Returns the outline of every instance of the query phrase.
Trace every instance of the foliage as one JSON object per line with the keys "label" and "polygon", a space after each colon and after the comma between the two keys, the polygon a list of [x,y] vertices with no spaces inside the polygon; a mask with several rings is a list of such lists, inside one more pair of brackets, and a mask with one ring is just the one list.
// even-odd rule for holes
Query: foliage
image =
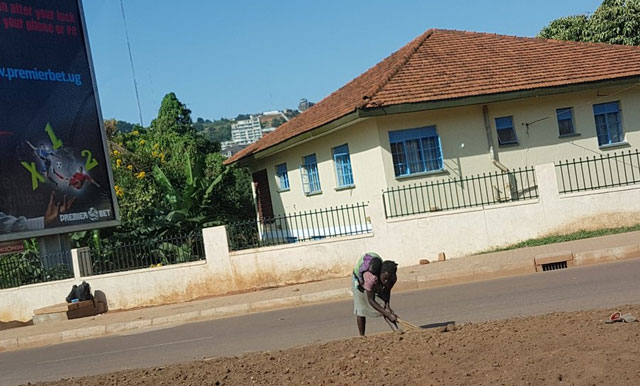
{"label": "foliage", "polygon": [[229,141],[231,138],[231,126],[233,121],[225,118],[221,118],[218,120],[211,121],[207,119],[207,120],[198,117],[198,121],[193,125],[196,130],[205,138],[212,142],[218,142]]}
{"label": "foliage", "polygon": [[29,239],[24,241],[24,252],[0,256],[0,289],[16,287],[29,284],[65,279],[72,277],[71,267],[63,264],[59,264],[48,269],[44,267],[40,259],[36,239]]}
{"label": "foliage", "polygon": [[[78,236],[85,243],[115,245],[143,239],[156,239],[172,232],[188,233],[206,226],[223,223],[252,216],[253,210],[249,175],[246,171],[223,165],[224,157],[219,154],[220,148],[219,143],[209,141],[196,130],[190,116],[190,111],[172,92],[164,97],[157,117],[148,129],[140,128],[127,133],[117,131],[111,138],[111,157],[118,200],[123,224],[117,228],[101,230],[99,240],[88,240],[89,235]],[[202,118],[196,124],[206,124]]]}
{"label": "foliage", "polygon": [[613,44],[640,45],[640,0],[605,0],[591,16],[583,15],[569,16],[552,21],[549,25],[540,31],[539,37],[563,40],[569,40],[589,42],[601,42]]}
{"label": "foliage", "polygon": [[585,33],[588,22],[588,17],[585,15],[575,15],[557,19],[552,22],[540,32],[539,36],[544,38],[560,40],[579,41],[585,41]]}
{"label": "foliage", "polygon": [[175,94],[173,92],[166,94],[162,101],[157,118],[151,122],[151,128],[160,133],[171,132],[179,134],[185,134],[192,130],[192,121],[190,116],[191,112],[186,106],[186,105],[180,102]]}
{"label": "foliage", "polygon": [[281,117],[277,117],[272,120],[271,121],[271,127],[275,127],[276,128],[280,126],[281,125],[287,121],[283,118]]}

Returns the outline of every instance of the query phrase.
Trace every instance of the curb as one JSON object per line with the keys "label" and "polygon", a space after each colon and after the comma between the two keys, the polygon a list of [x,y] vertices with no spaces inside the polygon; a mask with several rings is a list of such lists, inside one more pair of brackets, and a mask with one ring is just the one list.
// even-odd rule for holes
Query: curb
{"label": "curb", "polygon": [[29,336],[25,337],[0,340],[0,352],[4,352],[70,342],[99,337],[147,328],[154,326],[171,325],[196,321],[210,320],[254,312],[333,300],[339,300],[352,296],[349,288],[340,289],[283,298],[271,299],[248,303],[216,307],[204,310],[192,311],[154,318],[100,325],[52,333]]}

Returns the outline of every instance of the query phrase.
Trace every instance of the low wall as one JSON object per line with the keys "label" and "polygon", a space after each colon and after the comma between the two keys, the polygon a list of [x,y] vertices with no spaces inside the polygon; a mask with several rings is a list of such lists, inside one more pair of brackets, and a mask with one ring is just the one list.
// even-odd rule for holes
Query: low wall
{"label": "low wall", "polygon": [[[438,252],[445,252],[448,258],[460,257],[555,232],[568,232],[580,229],[632,225],[640,222],[640,185],[564,195],[559,195],[554,165],[548,164],[535,167],[539,199],[507,203],[485,207],[438,212],[386,220],[382,199],[370,202],[367,211],[374,233],[231,252],[229,252],[225,227],[203,229],[206,261],[80,278],[77,259],[74,263],[75,279],[26,286],[0,291],[0,321],[29,321],[35,309],[62,302],[73,284],[85,280],[96,290],[105,292],[110,309],[125,309],[186,301],[205,296],[347,276],[356,260],[364,251],[374,251],[405,266],[418,264],[420,259],[436,260]],[[469,264],[470,276],[477,270],[488,269]]]}
{"label": "low wall", "polygon": [[278,286],[347,276],[351,272],[356,261],[364,251],[375,250],[372,246],[376,237],[373,233],[349,236],[318,241],[261,248],[232,252],[229,257],[235,283],[235,287],[239,290],[251,288]]}

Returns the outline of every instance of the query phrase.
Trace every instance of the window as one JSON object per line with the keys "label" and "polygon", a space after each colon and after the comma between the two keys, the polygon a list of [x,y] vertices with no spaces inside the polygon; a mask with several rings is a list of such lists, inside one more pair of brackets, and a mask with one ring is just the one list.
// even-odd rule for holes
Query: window
{"label": "window", "polygon": [[301,165],[301,169],[303,188],[305,194],[311,194],[321,192],[318,169],[317,166],[316,155],[312,154],[304,157],[303,160],[303,165]]}
{"label": "window", "polygon": [[559,133],[560,136],[566,136],[570,135],[575,134],[575,129],[573,121],[573,108],[561,108],[556,110],[557,119],[558,123]]}
{"label": "window", "polygon": [[389,137],[393,161],[395,176],[403,176],[432,171],[443,170],[441,146],[439,137],[434,126],[428,127],[389,132]]}
{"label": "window", "polygon": [[505,145],[518,144],[518,140],[513,126],[513,119],[512,115],[507,117],[495,118],[498,140],[500,146]]}
{"label": "window", "polygon": [[285,163],[276,166],[276,175],[278,179],[279,187],[280,191],[290,190],[287,168]]}
{"label": "window", "polygon": [[622,126],[619,106],[619,102],[611,102],[609,103],[597,104],[593,106],[598,142],[599,146],[611,144],[619,143],[624,141],[624,134]]}
{"label": "window", "polygon": [[340,146],[333,149],[333,157],[336,170],[336,174],[338,187],[345,187],[354,185],[348,145],[347,144]]}

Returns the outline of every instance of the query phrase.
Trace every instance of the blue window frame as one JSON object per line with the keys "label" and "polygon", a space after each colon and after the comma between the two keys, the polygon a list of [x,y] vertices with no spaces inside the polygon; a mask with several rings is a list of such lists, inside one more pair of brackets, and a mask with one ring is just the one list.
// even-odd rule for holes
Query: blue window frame
{"label": "blue window frame", "polygon": [[443,168],[441,145],[435,126],[428,127],[396,131],[389,132],[389,137],[393,161],[395,177],[404,176],[432,171],[442,170]]}
{"label": "blue window frame", "polygon": [[303,165],[301,165],[301,170],[303,189],[305,194],[309,194],[321,192],[321,189],[317,164],[316,155],[314,154],[303,157]]}
{"label": "blue window frame", "polygon": [[289,190],[290,188],[286,163],[284,163],[276,166],[276,174],[278,179],[279,187],[280,191]]}
{"label": "blue window frame", "polygon": [[573,108],[560,108],[556,110],[559,133],[560,136],[565,136],[575,134],[575,128],[573,120]]}
{"label": "blue window frame", "polygon": [[507,145],[518,144],[518,140],[514,128],[512,115],[507,117],[500,117],[495,119],[498,139],[499,145]]}
{"label": "blue window frame", "polygon": [[333,157],[336,170],[336,174],[338,187],[346,187],[354,185],[348,145],[344,144],[333,149]]}
{"label": "blue window frame", "polygon": [[595,120],[597,137],[599,146],[623,142],[624,140],[624,134],[622,126],[619,102],[613,102],[593,105],[594,116]]}

